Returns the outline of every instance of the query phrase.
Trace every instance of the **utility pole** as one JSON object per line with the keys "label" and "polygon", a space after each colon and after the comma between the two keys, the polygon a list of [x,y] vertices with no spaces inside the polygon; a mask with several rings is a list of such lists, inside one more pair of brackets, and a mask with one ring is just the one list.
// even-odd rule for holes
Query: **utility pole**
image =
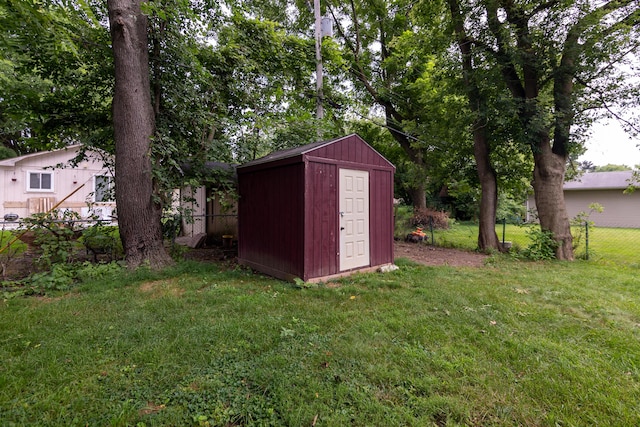
{"label": "utility pole", "polygon": [[316,105],[316,118],[320,120],[324,118],[323,97],[323,71],[321,50],[322,38],[322,20],[320,6],[320,0],[314,0],[315,36],[316,64],[316,87],[317,91],[316,96],[317,96]]}

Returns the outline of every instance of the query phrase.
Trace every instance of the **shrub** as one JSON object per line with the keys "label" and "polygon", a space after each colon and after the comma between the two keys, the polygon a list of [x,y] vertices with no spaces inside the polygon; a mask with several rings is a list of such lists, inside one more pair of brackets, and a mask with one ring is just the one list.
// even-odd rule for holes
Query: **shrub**
{"label": "shrub", "polygon": [[68,210],[53,210],[47,213],[41,213],[35,214],[23,221],[33,233],[35,237],[34,242],[41,250],[41,254],[39,261],[44,268],[48,268],[57,263],[66,263],[71,261],[76,244],[76,239],[79,234],[79,226],[77,222],[80,218],[78,213]]}
{"label": "shrub", "polygon": [[76,274],[76,278],[79,282],[86,283],[90,283],[97,280],[101,280],[112,276],[116,276],[122,273],[124,267],[117,262],[113,261],[112,262],[95,264],[89,262],[85,262],[77,268]]}
{"label": "shrub", "polygon": [[71,264],[65,264],[59,263],[52,266],[50,271],[35,273],[30,276],[27,281],[33,288],[40,289],[41,294],[46,292],[44,291],[57,291],[68,290],[75,281],[75,267]]}
{"label": "shrub", "polygon": [[449,216],[447,212],[433,210],[428,208],[422,209],[414,209],[413,215],[410,221],[412,226],[418,227],[418,226],[427,228],[431,226],[435,229],[449,229]]}
{"label": "shrub", "polygon": [[120,275],[124,267],[117,262],[95,264],[90,262],[85,262],[81,264],[77,263],[59,263],[52,265],[49,271],[35,273],[24,279],[23,284],[27,286],[33,293],[44,295],[50,291],[64,291],[79,283],[86,283],[90,284],[98,280]]}
{"label": "shrub", "polygon": [[527,234],[531,242],[527,248],[523,251],[523,255],[527,258],[536,261],[555,259],[555,252],[558,246],[558,242],[553,237],[553,233],[549,231],[545,230],[544,231],[537,227],[532,227],[527,230]]}
{"label": "shrub", "polygon": [[[589,206],[589,212],[581,211],[569,222],[575,231],[573,237],[573,244],[572,244],[574,251],[578,249],[583,238],[585,238],[589,228],[595,227],[595,222],[589,219],[592,213],[601,213],[604,211],[604,207],[598,203],[591,203]],[[585,251],[584,259],[589,259],[589,253]]]}
{"label": "shrub", "polygon": [[122,247],[122,243],[120,239],[118,227],[102,225],[98,223],[83,230],[80,240],[88,251],[92,252],[96,261],[98,254],[108,254],[112,260],[122,258],[124,252]]}

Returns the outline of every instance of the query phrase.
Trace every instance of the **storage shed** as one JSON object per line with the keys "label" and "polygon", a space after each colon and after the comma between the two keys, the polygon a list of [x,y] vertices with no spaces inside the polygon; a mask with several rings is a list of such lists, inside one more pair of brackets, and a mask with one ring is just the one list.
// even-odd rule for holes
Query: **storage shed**
{"label": "storage shed", "polygon": [[297,278],[310,282],[322,281],[359,271],[368,271],[393,263],[393,178],[395,167],[357,135],[352,135],[276,152],[238,167],[239,205],[238,259],[240,264],[285,280]]}

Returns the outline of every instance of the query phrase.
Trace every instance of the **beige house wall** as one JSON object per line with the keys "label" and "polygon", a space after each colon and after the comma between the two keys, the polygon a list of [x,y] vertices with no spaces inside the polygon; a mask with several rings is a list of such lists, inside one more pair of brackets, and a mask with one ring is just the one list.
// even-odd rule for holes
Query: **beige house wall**
{"label": "beige house wall", "polygon": [[[590,219],[596,226],[609,227],[634,228],[640,228],[640,191],[628,194],[624,194],[622,189],[617,189],[613,190],[581,190],[565,191],[565,201],[569,218],[573,218],[581,212],[590,212],[589,204],[598,203],[604,207],[603,213],[594,212],[590,214]],[[536,213],[535,202],[532,196],[527,200],[527,210]],[[530,214],[527,219],[531,221],[535,220],[535,214]]]}
{"label": "beige house wall", "polygon": [[209,190],[208,204],[207,229],[209,235],[218,238],[227,235],[237,237],[238,233],[237,200],[231,196],[224,197]]}

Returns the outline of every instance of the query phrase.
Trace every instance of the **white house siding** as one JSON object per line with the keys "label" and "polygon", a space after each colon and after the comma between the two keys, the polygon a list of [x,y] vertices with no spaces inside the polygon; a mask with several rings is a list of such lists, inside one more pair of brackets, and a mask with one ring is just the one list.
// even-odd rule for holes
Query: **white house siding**
{"label": "white house siding", "polygon": [[182,189],[179,203],[188,211],[184,214],[191,214],[192,218],[185,218],[183,225],[183,231],[185,236],[195,236],[202,233],[206,233],[206,188],[204,186],[196,188],[188,187]]}
{"label": "white house siding", "polygon": [[238,236],[237,206],[237,200],[231,196],[222,196],[210,190],[207,202],[207,226],[208,234],[218,238],[224,235]]}
{"label": "white house siding", "polygon": [[[0,221],[7,214],[17,214],[22,219],[35,213],[47,211],[68,196],[69,196],[57,209],[70,209],[85,217],[93,213],[89,206],[99,209],[102,213],[107,212],[109,217],[115,207],[115,203],[94,203],[93,194],[95,189],[94,176],[99,175],[111,175],[100,159],[94,158],[83,161],[76,168],[67,167],[51,169],[51,167],[60,164],[67,164],[69,160],[75,157],[80,147],[76,145],[66,149],[49,152],[42,152],[0,161]],[[35,191],[28,188],[28,182],[29,172],[40,172],[51,173],[53,178],[52,189]],[[70,194],[79,188],[77,192]]]}
{"label": "white house siding", "polygon": [[224,207],[220,200],[219,195],[203,186],[198,188],[188,187],[174,191],[173,206],[175,213],[181,207],[185,216],[183,220],[183,232],[184,236],[195,236],[205,232],[208,236],[219,239],[224,235],[230,235],[237,236],[237,203],[235,199],[230,196],[225,199]]}

